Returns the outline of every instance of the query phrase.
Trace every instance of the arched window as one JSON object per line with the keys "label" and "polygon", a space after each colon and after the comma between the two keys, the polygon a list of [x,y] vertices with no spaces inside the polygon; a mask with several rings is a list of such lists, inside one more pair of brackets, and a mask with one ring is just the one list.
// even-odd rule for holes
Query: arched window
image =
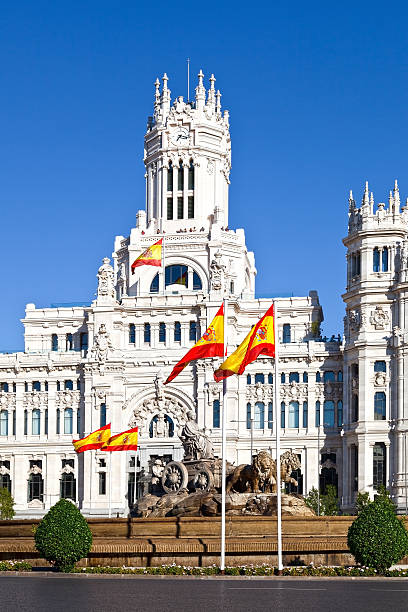
{"label": "arched window", "polygon": [[0,383],[0,390],[4,392],[8,392],[9,390],[9,386],[7,382],[3,382],[5,383]]}
{"label": "arched window", "polygon": [[213,403],[213,428],[219,428],[220,426],[220,401],[218,400],[214,400]]}
{"label": "arched window", "polygon": [[337,425],[338,427],[342,427],[343,423],[343,403],[340,399],[337,403]]}
{"label": "arched window", "polygon": [[320,426],[320,401],[316,401],[315,408],[315,426],[318,427]]}
{"label": "arched window", "polygon": [[382,251],[382,271],[388,271],[388,247],[384,247]]}
{"label": "arched window", "polygon": [[303,372],[303,383],[307,383],[308,381],[308,374],[307,372]]}
{"label": "arched window", "polygon": [[247,385],[251,385],[251,375],[249,374],[247,374]]}
{"label": "arched window", "polygon": [[135,344],[135,324],[131,323],[129,326],[129,343],[134,344]]}
{"label": "arched window", "polygon": [[273,404],[274,403],[270,402],[268,404],[268,429],[272,430],[273,428]]}
{"label": "arched window", "polygon": [[106,403],[101,403],[100,408],[100,427],[104,427],[106,424],[106,415],[107,417],[106,410]]}
{"label": "arched window", "polygon": [[376,246],[373,251],[373,271],[375,272],[379,272],[380,270],[380,253],[378,248]]}
{"label": "arched window", "polygon": [[352,399],[352,412],[351,416],[352,418],[352,422],[357,422],[359,417],[359,405],[358,396],[357,394],[353,394]]}
{"label": "arched window", "polygon": [[81,351],[87,351],[88,349],[88,333],[86,332],[81,332],[80,335],[80,347]]}
{"label": "arched window", "polygon": [[323,378],[324,382],[334,382],[335,380],[335,375],[333,371],[325,371],[323,375]]}
{"label": "arched window", "polygon": [[285,374],[283,373],[281,373],[281,383],[284,384],[285,382]]}
{"label": "arched window", "polygon": [[174,341],[177,342],[181,342],[181,323],[179,322],[175,322],[174,325]]}
{"label": "arched window", "polygon": [[180,197],[177,197],[177,219],[183,219],[184,217],[184,199],[182,196],[178,196]]}
{"label": "arched window", "polygon": [[202,282],[198,274],[194,271],[193,274],[193,289],[194,291],[198,291],[202,290]]}
{"label": "arched window", "polygon": [[374,420],[386,420],[386,396],[384,392],[376,392],[374,398]]}
{"label": "arched window", "polygon": [[189,340],[192,342],[196,342],[197,338],[197,322],[195,321],[190,321],[189,330]]}
{"label": "arched window", "polygon": [[188,188],[189,190],[193,190],[194,188],[194,166],[193,161],[191,158],[188,170]]}
{"label": "arched window", "polygon": [[73,390],[73,381],[71,380],[65,380],[64,382],[64,386],[65,390]]}
{"label": "arched window", "polygon": [[151,283],[150,288],[150,293],[158,293],[159,291],[159,276],[160,275],[156,274]]}
{"label": "arched window", "polygon": [[170,437],[174,437],[174,423],[170,416],[166,414],[164,415],[160,414],[154,416],[150,423],[149,428],[149,437],[151,438],[158,437],[156,438]]}
{"label": "arched window", "polygon": [[319,481],[320,490],[321,494],[327,494],[327,485],[332,485],[336,487],[336,492],[338,488],[338,477],[336,469],[333,467],[323,467],[320,474]]}
{"label": "arched window", "polygon": [[146,343],[150,343],[151,339],[151,330],[150,323],[145,323],[144,326],[144,342]]}
{"label": "arched window", "polygon": [[265,406],[263,402],[256,402],[255,404],[254,417],[254,425],[256,429],[263,429],[264,427],[265,410]]}
{"label": "arched window", "polygon": [[320,383],[321,381],[321,374],[318,370],[318,372],[316,372],[316,382]]}
{"label": "arched window", "polygon": [[72,434],[73,432],[73,409],[71,408],[65,408],[64,411],[64,434]]}
{"label": "arched window", "polygon": [[1,410],[0,413],[0,436],[8,436],[8,411],[6,410]]}
{"label": "arched window", "polygon": [[172,163],[170,160],[167,174],[167,191],[173,191],[173,168]]}
{"label": "arched window", "polygon": [[43,479],[41,473],[32,473],[28,480],[28,502],[35,500],[43,501]]}
{"label": "arched window", "polygon": [[58,338],[57,334],[52,334],[51,341],[51,350],[54,351],[58,351]]}
{"label": "arched window", "polygon": [[166,341],[166,325],[164,322],[160,322],[159,325],[159,342],[161,343],[165,343]]}
{"label": "arched window", "polygon": [[295,401],[291,401],[289,405],[288,426],[290,428],[298,428],[299,426],[299,402]]}
{"label": "arched window", "polygon": [[335,411],[334,402],[330,400],[326,400],[324,403],[323,418],[323,425],[326,427],[331,427],[331,428],[335,426]]}
{"label": "arched window", "polygon": [[373,484],[375,488],[386,485],[386,449],[384,443],[375,443],[373,449]]}
{"label": "arched window", "polygon": [[337,381],[339,382],[343,382],[343,373],[342,371],[338,371],[337,376]]}
{"label": "arched window", "polygon": [[41,414],[39,409],[34,409],[32,412],[32,435],[40,435],[41,429]]}
{"label": "arched window", "polygon": [[165,273],[165,286],[174,285],[181,285],[187,287],[188,281],[188,271],[187,266],[183,265],[172,265],[170,266],[166,266]]}
{"label": "arched window", "polygon": [[283,331],[282,342],[285,343],[290,343],[291,341],[291,328],[290,324],[284,324],[283,327]]}
{"label": "arched window", "polygon": [[273,375],[272,373],[268,373],[268,384],[272,385],[273,383]]}
{"label": "arched window", "polygon": [[283,402],[281,402],[281,428],[284,429],[285,427],[285,403]]}
{"label": "arched window", "polygon": [[74,473],[65,473],[61,475],[60,486],[60,497],[64,499],[69,499],[75,501],[76,499],[76,481]]}
{"label": "arched window", "polygon": [[60,435],[60,410],[61,409],[57,408],[56,413],[56,434]]}
{"label": "arched window", "polygon": [[40,392],[41,390],[41,385],[40,381],[33,381],[32,384],[32,390],[35,391]]}
{"label": "arched window", "polygon": [[167,220],[172,220],[173,218],[173,198],[172,196],[167,198]]}
{"label": "arched window", "polygon": [[73,341],[73,337],[72,333],[67,333],[66,336],[66,351],[72,351],[74,348]]}
{"label": "arched window", "polygon": [[255,384],[258,383],[264,384],[264,374],[262,373],[256,373],[255,376]]}
{"label": "arched window", "polygon": [[290,372],[289,375],[289,383],[294,382],[299,383],[299,373],[297,372]]}
{"label": "arched window", "polygon": [[178,174],[178,191],[183,191],[184,189],[184,171],[183,164],[182,160],[179,161]]}
{"label": "arched window", "polygon": [[251,404],[249,403],[247,403],[247,407],[246,424],[246,428],[249,429],[251,428],[251,421],[252,415]]}
{"label": "arched window", "polygon": [[308,426],[308,402],[306,401],[304,402],[303,403],[303,424],[302,422],[303,428],[307,428]]}
{"label": "arched window", "polygon": [[11,480],[10,475],[6,473],[7,474],[0,474],[0,489],[3,489],[1,488],[8,490],[9,493],[11,493]]}

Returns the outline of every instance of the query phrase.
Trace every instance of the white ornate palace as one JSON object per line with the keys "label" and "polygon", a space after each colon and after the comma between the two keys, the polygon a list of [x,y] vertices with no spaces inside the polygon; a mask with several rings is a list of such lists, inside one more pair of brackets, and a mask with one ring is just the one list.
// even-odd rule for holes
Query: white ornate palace
{"label": "white ornate palace", "polygon": [[[215,90],[213,75],[207,92],[200,71],[194,101],[171,100],[166,75],[155,84],[154,114],[148,120],[145,138],[146,211],[139,211],[129,237],[116,236],[112,267],[107,257],[99,268],[97,298],[88,306],[65,306],[37,309],[33,303],[25,306],[25,352],[0,355],[0,486],[10,487],[18,516],[40,516],[62,496],[76,500],[85,515],[107,515],[110,494],[113,514],[126,515],[135,498],[148,488],[153,466],[157,477],[162,462],[182,459],[182,447],[178,434],[190,411],[195,409],[199,426],[211,437],[217,455],[221,451],[220,406],[222,385],[212,380],[217,359],[202,361],[186,368],[172,383],[164,387],[163,380],[211,322],[225,293],[229,299],[229,354],[268,307],[272,300],[255,298],[255,258],[246,248],[244,230],[229,228],[228,197],[231,150],[228,111],[221,112],[221,93]],[[279,298],[280,396],[279,416],[282,428],[282,451],[292,449],[301,459],[298,491],[305,493],[316,485],[336,484],[343,509],[352,509],[357,490],[370,491],[384,482],[403,511],[406,501],[406,432],[408,428],[408,207],[401,208],[397,183],[387,205],[375,204],[366,187],[360,209],[350,195],[348,236],[343,240],[347,250],[345,338],[322,339],[319,328],[324,316],[315,290],[302,297]],[[273,361],[262,357],[248,367],[247,375],[228,379],[227,417],[228,459],[236,464],[250,461],[250,453],[274,447]],[[140,429],[140,450],[135,453],[112,453],[111,473],[105,452],[90,451],[76,457],[71,442],[110,422],[114,434],[137,424]],[[160,238],[164,238],[164,269],[142,265],[132,276],[130,267],[136,256]]]}

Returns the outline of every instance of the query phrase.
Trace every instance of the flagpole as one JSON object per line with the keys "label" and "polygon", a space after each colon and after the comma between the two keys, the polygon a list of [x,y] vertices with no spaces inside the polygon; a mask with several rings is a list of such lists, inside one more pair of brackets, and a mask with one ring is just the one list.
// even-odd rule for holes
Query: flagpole
{"label": "flagpole", "polygon": [[275,351],[275,370],[274,374],[275,378],[274,385],[275,421],[276,427],[276,475],[277,497],[277,537],[278,567],[278,573],[281,574],[283,569],[282,556],[282,540],[281,489],[281,481],[280,458],[281,451],[280,446],[280,421],[279,398],[278,358],[278,353],[279,341],[277,317],[278,319],[277,300],[273,300],[274,308],[274,329]]}
{"label": "flagpole", "polygon": [[[222,488],[221,511],[221,552],[220,567],[221,573],[225,573],[225,547],[226,525],[226,423],[227,401],[227,378],[224,378],[223,383],[223,393],[222,416],[222,449],[221,453],[222,459]],[[228,320],[228,301],[225,297],[223,301],[224,309],[224,359],[225,357],[227,342]]]}
{"label": "flagpole", "polygon": [[109,505],[109,509],[108,514],[109,518],[111,518],[111,507],[112,487],[112,452],[109,452],[109,497],[108,501]]}
{"label": "flagpole", "polygon": [[162,262],[161,260],[162,268],[163,288],[163,296],[165,296],[165,286],[166,288],[165,281],[165,241],[164,236],[163,234],[162,243]]}

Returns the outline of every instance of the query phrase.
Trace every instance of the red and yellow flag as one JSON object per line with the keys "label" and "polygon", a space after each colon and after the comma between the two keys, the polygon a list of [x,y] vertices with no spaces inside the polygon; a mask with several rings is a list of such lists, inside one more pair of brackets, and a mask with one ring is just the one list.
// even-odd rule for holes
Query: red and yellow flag
{"label": "red and yellow flag", "polygon": [[138,436],[138,427],[136,427],[123,432],[122,432],[111,437],[109,439],[101,448],[102,451],[110,451],[108,452],[118,451],[137,450]]}
{"label": "red and yellow flag", "polygon": [[214,379],[218,382],[234,374],[239,375],[243,373],[247,365],[256,360],[260,354],[275,357],[274,317],[273,304],[264,315],[251,330],[244,340],[238,347],[222,364],[219,369],[214,372]]}
{"label": "red and yellow flag", "polygon": [[162,243],[163,239],[161,239],[149,247],[140,255],[136,259],[131,266],[132,275],[134,273],[135,268],[144,265],[161,266],[162,252]]}
{"label": "red and yellow flag", "polygon": [[164,384],[171,382],[186,366],[189,363],[198,359],[213,357],[222,357],[224,354],[224,315],[223,306],[222,304],[216,315],[204,334],[179,362],[175,366]]}
{"label": "red and yellow flag", "polygon": [[79,453],[89,450],[96,449],[100,449],[109,439],[111,435],[111,424],[109,423],[80,440],[73,440],[72,443],[76,452]]}

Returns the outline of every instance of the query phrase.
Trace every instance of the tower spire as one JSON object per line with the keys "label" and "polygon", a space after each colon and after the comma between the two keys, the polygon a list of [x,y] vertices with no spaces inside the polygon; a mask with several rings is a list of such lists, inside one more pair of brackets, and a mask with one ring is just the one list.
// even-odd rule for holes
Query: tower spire
{"label": "tower spire", "polygon": [[198,84],[196,88],[196,106],[197,110],[202,110],[205,104],[205,89],[203,85],[203,81],[204,75],[201,69],[200,70],[198,74]]}
{"label": "tower spire", "polygon": [[220,90],[217,90],[216,95],[216,105],[215,109],[217,114],[220,114],[221,112],[221,95]]}
{"label": "tower spire", "polygon": [[168,78],[167,74],[165,72],[162,78],[163,83],[161,97],[161,106],[163,114],[163,120],[165,119],[170,109],[170,93],[171,93],[167,86]]}
{"label": "tower spire", "polygon": [[393,195],[394,205],[394,212],[399,214],[400,210],[400,197],[398,183],[397,179],[396,178],[394,185]]}

